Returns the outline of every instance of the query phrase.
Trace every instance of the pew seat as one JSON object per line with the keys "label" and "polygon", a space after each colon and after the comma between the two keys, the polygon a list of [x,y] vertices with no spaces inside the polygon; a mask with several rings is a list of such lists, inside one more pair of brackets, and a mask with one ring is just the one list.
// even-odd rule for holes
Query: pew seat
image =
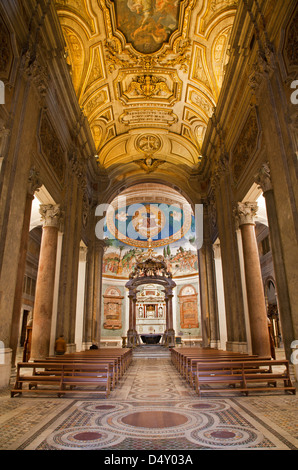
{"label": "pew seat", "polygon": [[[111,388],[111,378],[112,374],[110,364],[71,363],[52,363],[45,361],[46,362],[22,363],[18,363],[17,368],[16,382],[11,391],[11,397],[25,393],[37,393],[56,394],[59,398],[69,393],[92,394],[98,394],[103,395],[108,398]],[[28,388],[23,388],[23,384],[28,384]]]}
{"label": "pew seat", "polygon": [[256,360],[258,361],[199,362],[195,365],[197,366],[195,381],[195,389],[199,396],[205,393],[224,392],[231,392],[232,389],[237,392],[241,392],[247,395],[252,392],[277,391],[289,392],[295,394],[296,390],[291,381],[288,361],[284,360]]}

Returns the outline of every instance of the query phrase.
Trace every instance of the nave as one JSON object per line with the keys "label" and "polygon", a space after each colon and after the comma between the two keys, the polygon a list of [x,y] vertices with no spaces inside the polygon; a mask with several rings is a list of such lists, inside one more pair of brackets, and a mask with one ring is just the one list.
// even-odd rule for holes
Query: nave
{"label": "nave", "polygon": [[36,394],[10,399],[9,390],[1,390],[0,403],[1,414],[0,419],[1,427],[0,450],[91,450],[114,451],[132,451],[149,450],[156,451],[235,450],[298,450],[297,414],[298,396],[281,393],[252,394],[248,396],[241,396],[231,391],[231,394],[198,397],[196,393],[179,374],[172,363],[169,351],[159,346],[134,349],[132,363],[118,385],[111,393],[108,399],[89,396],[87,398],[69,395],[65,398],[45,397]]}

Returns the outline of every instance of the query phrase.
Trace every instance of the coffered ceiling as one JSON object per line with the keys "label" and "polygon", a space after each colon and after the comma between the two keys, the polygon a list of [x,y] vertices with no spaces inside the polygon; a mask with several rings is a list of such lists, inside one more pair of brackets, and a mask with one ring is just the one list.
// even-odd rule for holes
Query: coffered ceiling
{"label": "coffered ceiling", "polygon": [[200,152],[207,124],[218,99],[228,58],[228,44],[237,4],[234,0],[54,0],[65,38],[69,65],[75,90],[80,104],[89,121],[97,151],[97,162],[113,179],[142,174],[148,178],[157,174],[170,178],[187,178],[198,169],[200,162]]}

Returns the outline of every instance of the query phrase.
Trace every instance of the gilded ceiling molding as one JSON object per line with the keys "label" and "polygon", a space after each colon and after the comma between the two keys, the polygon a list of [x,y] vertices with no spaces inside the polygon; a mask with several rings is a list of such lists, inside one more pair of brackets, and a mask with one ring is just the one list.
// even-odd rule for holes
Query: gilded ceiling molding
{"label": "gilded ceiling molding", "polygon": [[172,94],[164,78],[151,75],[143,75],[135,77],[137,78],[131,81],[127,90],[128,95],[130,93],[140,95],[147,99],[153,98],[155,96],[159,96],[163,94],[172,96]]}
{"label": "gilded ceiling molding", "polygon": [[[178,65],[186,71],[191,57],[187,54],[190,49],[190,41],[188,37],[189,29],[190,14],[195,4],[195,0],[183,0],[177,5],[177,28],[172,31],[169,38],[163,37],[163,24],[154,24],[152,9],[155,8],[151,0],[140,0],[140,10],[128,0],[126,10],[121,9],[117,10],[117,0],[113,2],[109,0],[98,0],[99,4],[102,9],[104,14],[107,37],[105,45],[106,49],[107,59],[110,70],[120,67],[140,66],[140,54],[143,56],[141,60],[145,60],[145,56],[149,55],[152,59],[146,62],[148,70],[152,70],[155,66],[168,67],[174,67]],[[142,50],[142,46],[134,39],[139,35],[141,39],[141,33],[147,35],[151,38],[160,36],[160,47],[149,47],[147,51]],[[134,23],[129,23],[129,12],[133,13],[135,11],[143,13],[143,20],[133,31]],[[120,17],[124,26],[124,30],[127,22],[129,27],[126,32],[133,30],[132,42],[129,42],[124,32],[119,30],[117,20]],[[153,35],[145,30],[149,28],[154,28],[155,33]],[[171,9],[176,8],[174,1]]]}
{"label": "gilded ceiling molding", "polygon": [[170,127],[178,122],[178,116],[171,110],[166,109],[154,106],[155,107],[146,107],[130,108],[124,111],[124,112],[119,118],[119,120],[122,124],[133,127],[144,127],[145,124],[149,127],[157,126],[158,127]]}
{"label": "gilded ceiling molding", "polygon": [[96,28],[94,20],[90,14],[88,10],[88,2],[85,0],[54,0],[56,8],[60,15],[68,16],[71,18],[76,18],[76,21],[80,21],[85,30],[88,31],[89,36],[96,32]]}
{"label": "gilded ceiling molding", "polygon": [[[115,149],[118,145],[117,137],[131,131],[140,133],[147,128],[157,132],[170,131],[175,138],[159,159],[169,162],[172,158],[189,169],[190,161],[196,171],[201,159],[200,153],[204,140],[208,122],[214,112],[223,78],[228,56],[227,52],[229,36],[236,10],[237,2],[229,0],[203,0],[199,2],[195,0],[133,0],[54,0],[69,48],[69,61],[72,68],[72,77],[80,105],[89,122],[100,163],[105,161],[105,152],[111,142],[116,144],[110,153],[108,166],[113,168],[123,160]],[[144,160],[142,171],[152,169]],[[186,141],[193,150],[185,152]],[[89,29],[93,21],[93,32]],[[166,22],[171,25],[166,28]]]}
{"label": "gilded ceiling molding", "polygon": [[62,28],[64,35],[67,47],[67,61],[71,69],[72,80],[74,85],[75,90],[78,96],[81,83],[85,58],[85,52],[83,44],[81,39],[77,33],[71,28],[64,26]]}
{"label": "gilded ceiling molding", "polygon": [[159,167],[165,163],[167,162],[164,160],[154,159],[149,155],[144,159],[135,160],[134,163],[138,165],[143,171],[148,174],[153,172],[157,170]]}
{"label": "gilded ceiling molding", "polygon": [[143,69],[128,69],[119,73],[115,82],[115,92],[117,97],[126,105],[145,100],[147,101],[163,103],[170,106],[181,99],[182,90],[183,84],[175,71],[166,69],[159,69],[157,73],[148,73]]}
{"label": "gilded ceiling molding", "polygon": [[208,0],[205,11],[203,15],[199,21],[199,26],[198,30],[199,34],[204,34],[204,35],[208,34],[208,30],[213,23],[217,20],[218,16],[225,12],[229,13],[231,11],[235,12],[238,5],[238,0]]}

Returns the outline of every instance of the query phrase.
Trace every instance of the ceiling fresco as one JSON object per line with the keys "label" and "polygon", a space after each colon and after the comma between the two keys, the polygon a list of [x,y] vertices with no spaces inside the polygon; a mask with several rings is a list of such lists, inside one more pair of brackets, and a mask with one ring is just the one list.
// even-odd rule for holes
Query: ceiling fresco
{"label": "ceiling fresco", "polygon": [[[54,1],[65,39],[67,60],[79,103],[89,122],[97,151],[96,160],[99,169],[107,173],[112,184],[127,180],[135,180],[141,177],[175,182],[181,187],[195,191],[194,180],[199,170],[201,158],[201,148],[208,122],[212,115],[218,99],[229,57],[229,40],[237,6],[237,0],[58,0]],[[149,135],[159,142],[159,147],[144,152],[138,142],[142,135]]]}
{"label": "ceiling fresco", "polygon": [[114,0],[115,7],[117,28],[124,34],[127,42],[132,44],[133,47],[139,52],[147,54],[156,52],[161,48],[164,43],[168,41],[171,35],[178,27],[179,14],[181,1],[175,0]]}

